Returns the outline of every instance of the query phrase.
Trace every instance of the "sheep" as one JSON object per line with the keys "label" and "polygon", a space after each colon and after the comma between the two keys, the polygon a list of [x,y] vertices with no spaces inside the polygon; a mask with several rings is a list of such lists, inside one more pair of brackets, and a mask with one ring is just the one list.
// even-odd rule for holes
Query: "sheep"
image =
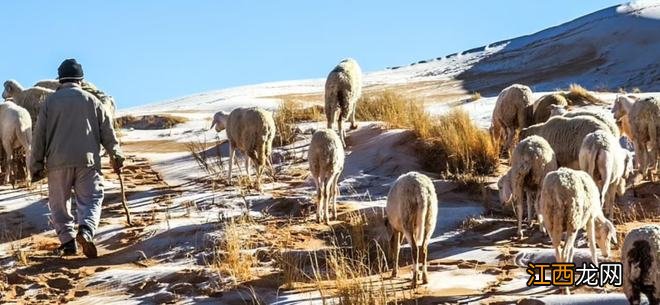
{"label": "sheep", "polygon": [[[550,236],[557,262],[573,262],[574,245],[579,229],[585,228],[587,234],[592,260],[597,265],[596,243],[604,257],[610,257],[610,243],[616,243],[616,229],[611,221],[604,216],[600,203],[598,189],[590,176],[585,172],[562,167],[547,174],[543,181],[539,204],[545,227]],[[561,244],[563,232],[566,232],[566,240],[562,249]]]}
{"label": "sheep", "polygon": [[549,94],[543,96],[534,102],[533,107],[533,123],[536,124],[544,122],[548,120],[551,116],[551,111],[557,107],[564,107],[568,106],[568,102],[564,95],[560,94]]}
{"label": "sheep", "polygon": [[568,167],[574,169],[579,169],[579,150],[583,140],[586,135],[597,130],[603,130],[609,132],[611,131],[606,124],[594,118],[587,116],[580,116],[572,118],[558,116],[552,118],[544,123],[536,124],[522,130],[520,137],[524,139],[529,136],[536,135],[543,137],[550,145],[554,151],[557,159],[558,166]]}
{"label": "sheep", "polygon": [[[2,145],[2,149],[0,149],[0,159],[3,159],[3,150],[4,152],[4,176],[1,184],[5,184],[9,183],[9,178],[11,170],[11,166],[14,149],[22,147],[25,154],[25,162],[26,166],[30,164],[32,133],[32,122],[29,114],[27,110],[19,106],[10,100],[6,100],[4,103],[0,104],[0,141]],[[29,184],[30,178],[30,174],[26,167],[26,179]]]}
{"label": "sheep", "polygon": [[[116,112],[116,103],[113,97],[100,90],[96,85],[92,83],[85,79],[83,79],[81,85],[82,89],[92,94],[99,99],[102,104],[110,115],[110,116],[114,120]],[[56,91],[61,85],[58,80],[47,79],[49,80],[42,80],[37,82],[33,87],[40,87],[50,89]]]}
{"label": "sheep", "polygon": [[523,128],[529,126],[533,110],[532,99],[533,98],[531,89],[526,86],[518,84],[514,84],[502,90],[497,99],[495,107],[492,114],[491,135],[497,143],[503,143],[506,151],[511,155],[516,134]]}
{"label": "sheep", "polygon": [[592,177],[599,189],[601,203],[606,214],[611,218],[613,215],[613,210],[615,195],[621,196],[625,193],[626,183],[626,179],[632,174],[632,155],[620,146],[618,141],[614,136],[607,132],[599,130],[589,134],[584,138],[579,151],[579,159],[580,169],[586,172]]}
{"label": "sheep", "polygon": [[660,226],[656,225],[648,225],[631,230],[625,237],[621,253],[623,268],[623,291],[630,304],[640,304],[640,293],[644,293],[649,301],[649,304],[656,305],[660,303]]}
{"label": "sheep", "polygon": [[634,101],[633,99],[623,96],[618,96],[615,101],[612,111],[617,121],[627,115],[630,126],[631,138],[633,142],[636,156],[636,164],[640,172],[649,180],[653,181],[652,171],[657,169],[660,147],[660,101],[652,97],[641,99]]}
{"label": "sheep", "polygon": [[438,202],[435,189],[432,180],[425,175],[415,172],[410,172],[399,177],[392,186],[388,194],[385,210],[386,214],[385,223],[390,232],[390,243],[394,257],[392,277],[396,277],[398,273],[398,264],[401,240],[403,234],[411,246],[413,261],[413,268],[412,287],[416,289],[419,276],[419,263],[422,263],[422,284],[428,284],[427,263],[428,245],[436,225]]}
{"label": "sheep", "polygon": [[636,97],[632,96],[617,95],[613,106],[611,110],[616,121],[621,131],[621,133],[632,140],[633,139],[632,128],[629,121],[628,112],[634,102],[638,100]]}
{"label": "sheep", "polygon": [[[522,228],[523,210],[523,206],[526,202],[527,210],[527,216],[530,223],[533,218],[535,208],[538,214],[538,208],[536,205],[538,192],[546,174],[557,169],[558,167],[554,151],[546,140],[538,136],[530,136],[519,143],[514,150],[511,160],[511,169],[502,177],[498,183],[500,187],[500,197],[503,203],[507,203],[512,200],[515,202],[519,238],[523,238]],[[524,194],[527,198],[522,198]]]}
{"label": "sheep", "polygon": [[232,182],[232,168],[235,158],[235,153],[237,149],[246,156],[245,165],[248,177],[250,177],[250,161],[252,160],[256,167],[256,185],[258,190],[261,191],[261,177],[267,162],[270,166],[270,157],[272,150],[272,144],[275,136],[276,130],[273,118],[271,113],[265,110],[255,107],[250,108],[236,108],[229,113],[221,111],[215,114],[212,127],[218,132],[226,129],[227,136],[230,146],[230,156],[228,178],[228,183]]}
{"label": "sheep", "polygon": [[315,182],[317,194],[317,220],[320,224],[323,218],[327,225],[329,222],[329,203],[332,202],[333,220],[337,219],[336,199],[339,192],[338,187],[338,183],[339,177],[343,169],[345,156],[343,146],[339,137],[332,129],[320,129],[313,134],[308,153],[308,159],[310,170]]}
{"label": "sheep", "polygon": [[576,111],[572,111],[564,113],[563,116],[568,118],[572,118],[580,116],[587,116],[592,117],[600,121],[606,125],[610,131],[612,135],[613,135],[617,138],[619,138],[621,134],[615,119],[611,115],[607,113],[602,111],[586,110],[580,110]]}
{"label": "sheep", "polygon": [[325,85],[325,112],[327,120],[327,128],[332,129],[333,122],[337,121],[340,138],[344,147],[346,147],[345,137],[345,131],[343,128],[343,123],[347,118],[350,122],[350,129],[356,129],[355,110],[357,102],[361,95],[362,87],[362,72],[356,60],[348,58],[341,61],[328,75]]}
{"label": "sheep", "polygon": [[40,87],[35,87],[24,89],[16,80],[8,80],[4,82],[4,90],[2,94],[2,98],[7,99],[12,99],[17,105],[26,109],[30,115],[32,124],[34,127],[42,104],[54,91],[52,90]]}

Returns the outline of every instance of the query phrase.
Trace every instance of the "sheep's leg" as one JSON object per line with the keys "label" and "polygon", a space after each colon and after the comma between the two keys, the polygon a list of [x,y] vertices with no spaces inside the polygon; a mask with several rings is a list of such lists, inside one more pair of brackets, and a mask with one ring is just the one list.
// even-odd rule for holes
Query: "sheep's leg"
{"label": "sheep's leg", "polygon": [[423,243],[421,250],[421,256],[420,258],[422,266],[422,284],[428,284],[429,280],[428,279],[428,261],[427,263],[428,257],[428,238],[425,238],[425,240]]}
{"label": "sheep's leg", "polygon": [[231,143],[230,144],[230,156],[228,172],[228,179],[227,184],[230,185],[232,184],[232,171],[235,158],[235,149]]}
{"label": "sheep's leg", "polygon": [[317,222],[320,223],[322,222],[322,217],[321,213],[322,209],[322,181],[320,177],[315,177],[314,181],[315,181],[316,186],[317,200],[317,212],[316,210],[317,218]]}
{"label": "sheep's leg", "polygon": [[345,140],[345,136],[346,138],[345,132],[343,127],[343,123],[341,119],[341,117],[338,121],[338,128],[341,141],[344,148],[348,147],[347,146]]}
{"label": "sheep's leg", "polygon": [[562,257],[563,255],[563,259],[562,262],[571,262],[573,261],[573,257],[575,245],[575,241],[577,237],[577,231],[573,232],[568,232],[567,234],[566,241],[564,247]]}
{"label": "sheep's leg", "polygon": [[337,218],[337,197],[339,192],[338,185],[339,173],[335,173],[332,180],[331,184],[332,190],[332,199],[333,219],[336,220]]}
{"label": "sheep's leg", "polygon": [[353,130],[357,129],[358,125],[357,127],[355,116],[355,110],[357,102],[356,100],[355,102],[353,102],[351,111],[350,120],[350,129]]}
{"label": "sheep's leg", "polygon": [[536,193],[532,191],[528,191],[526,195],[526,199],[527,199],[526,203],[527,207],[527,222],[530,226],[533,224],[534,216],[537,211],[535,209],[535,205]]}
{"label": "sheep's leg", "polygon": [[400,246],[402,237],[402,233],[398,232],[399,231],[394,231],[390,239],[390,244],[392,249],[392,253],[394,256],[392,275],[392,278],[396,278],[398,275],[399,264],[399,260]]}
{"label": "sheep's leg", "polygon": [[3,147],[5,154],[5,169],[2,184],[8,184],[10,179],[10,176],[12,172],[12,162],[13,154],[11,144],[10,144],[6,142],[3,143]]}
{"label": "sheep's leg", "polygon": [[410,245],[412,251],[413,265],[412,286],[413,289],[417,288],[417,284],[419,276],[419,253],[420,247],[418,246],[417,241],[415,238],[413,234],[411,234]]}
{"label": "sheep's leg", "polygon": [[329,205],[332,200],[332,187],[333,189],[332,183],[333,179],[332,175],[328,177],[327,175],[326,175],[323,182],[324,191],[324,202],[325,200],[324,209],[324,214],[325,212],[324,219],[326,224],[329,224],[330,220],[330,216]]}
{"label": "sheep's leg", "polygon": [[637,138],[634,140],[635,154],[636,164],[639,171],[643,176],[646,176],[646,154],[647,148],[645,143]]}
{"label": "sheep's leg", "polygon": [[607,191],[605,199],[604,208],[605,206],[605,212],[609,219],[613,219],[613,214],[617,189],[616,187],[610,186]]}
{"label": "sheep's leg", "polygon": [[[513,143],[516,131],[514,129],[506,127],[506,141],[505,145],[509,160],[512,156],[513,148]],[[510,159],[509,162],[510,164]]]}
{"label": "sheep's leg", "polygon": [[517,216],[517,228],[518,238],[523,239],[522,225],[523,213],[523,203],[521,198],[517,198],[517,200],[515,200]]}
{"label": "sheep's leg", "polygon": [[595,222],[594,219],[592,219],[587,221],[586,230],[588,241],[589,248],[591,253],[593,263],[598,264],[597,252],[596,245]]}

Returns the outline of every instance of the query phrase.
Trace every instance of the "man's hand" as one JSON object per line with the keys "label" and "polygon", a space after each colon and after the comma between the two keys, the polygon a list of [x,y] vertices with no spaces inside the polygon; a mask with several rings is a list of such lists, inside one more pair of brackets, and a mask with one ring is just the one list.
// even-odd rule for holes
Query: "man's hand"
{"label": "man's hand", "polygon": [[31,182],[34,183],[35,183],[45,178],[46,177],[46,173],[44,169],[41,169],[36,171],[31,174]]}
{"label": "man's hand", "polygon": [[115,173],[119,174],[121,171],[121,170],[123,167],[125,159],[123,156],[119,155],[115,155],[114,157],[111,157],[110,162],[112,167],[115,172]]}

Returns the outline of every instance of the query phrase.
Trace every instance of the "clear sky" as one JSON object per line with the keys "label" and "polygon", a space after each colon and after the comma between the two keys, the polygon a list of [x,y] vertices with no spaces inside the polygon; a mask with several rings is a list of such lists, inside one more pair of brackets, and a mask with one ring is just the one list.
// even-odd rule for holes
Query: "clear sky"
{"label": "clear sky", "polygon": [[34,84],[37,80],[55,77],[58,64],[65,58],[74,57],[82,63],[87,78],[115,97],[120,108],[165,100],[205,91],[261,82],[324,77],[340,59],[348,56],[358,59],[364,71],[372,71],[445,55],[504,39],[529,34],[622,2],[605,0],[570,0],[536,1],[525,0],[397,1],[393,0],[347,1],[280,0],[274,1],[170,1],[166,0],[58,1],[21,0],[1,2],[0,26],[3,30],[0,51],[0,79],[16,79],[25,86]]}

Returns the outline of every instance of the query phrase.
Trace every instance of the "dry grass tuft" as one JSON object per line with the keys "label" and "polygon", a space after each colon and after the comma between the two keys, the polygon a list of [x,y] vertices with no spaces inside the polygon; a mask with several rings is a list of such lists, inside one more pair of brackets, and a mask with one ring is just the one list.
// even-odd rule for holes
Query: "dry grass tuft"
{"label": "dry grass tuft", "polygon": [[224,234],[223,238],[214,251],[214,259],[211,263],[211,267],[215,269],[223,275],[229,275],[233,280],[235,285],[253,278],[252,268],[256,263],[256,257],[250,252],[249,241],[245,234],[238,223],[231,219],[223,226],[222,230]]}
{"label": "dry grass tuft", "polygon": [[577,105],[581,106],[592,105],[605,105],[606,103],[596,97],[592,94],[585,88],[578,84],[573,83],[569,87],[568,92],[564,92],[563,94],[568,100],[570,105]]}
{"label": "dry grass tuft", "polygon": [[362,121],[381,121],[386,123],[391,128],[413,128],[418,120],[423,120],[428,118],[430,123],[430,116],[425,110],[421,101],[412,98],[408,98],[391,91],[384,91],[373,94],[363,94],[356,106],[356,119]]}
{"label": "dry grass tuft", "polygon": [[169,129],[179,124],[187,122],[188,120],[187,118],[165,114],[161,115],[155,115],[133,116],[130,115],[121,117],[115,119],[115,126],[122,128],[130,128],[147,130],[162,129]]}
{"label": "dry grass tuft", "polygon": [[499,162],[499,148],[492,140],[487,131],[477,127],[469,116],[467,112],[461,109],[455,108],[444,115],[437,117],[430,129],[426,131],[426,135],[421,135],[425,140],[421,148],[423,155],[422,159],[426,167],[450,177],[454,177],[463,174],[486,175],[494,172]]}
{"label": "dry grass tuft", "polygon": [[315,284],[323,299],[323,304],[356,304],[360,305],[393,304],[398,302],[395,286],[391,279],[385,279],[385,273],[389,270],[384,249],[377,240],[369,234],[370,223],[365,214],[355,212],[348,215],[340,230],[335,231],[331,242],[334,247],[325,254],[324,266],[317,262],[311,266],[314,271]]}
{"label": "dry grass tuft", "polygon": [[411,129],[418,138],[421,160],[424,166],[436,172],[444,174],[448,177],[456,177],[462,174],[472,173],[478,175],[485,175],[493,173],[499,162],[499,148],[493,142],[487,131],[481,129],[476,126],[465,110],[454,108],[444,115],[433,116],[425,110],[422,102],[389,91],[365,96],[357,103],[356,118],[360,120],[377,121],[383,121],[391,128],[404,128]]}
{"label": "dry grass tuft", "polygon": [[[203,141],[193,141],[186,143],[186,147],[197,164],[203,171],[216,180],[223,180],[226,174],[221,157],[220,148],[220,143],[209,143],[205,140]],[[215,147],[216,151],[212,154],[209,153],[209,147]]]}
{"label": "dry grass tuft", "polygon": [[296,124],[302,122],[309,122],[322,120],[324,111],[323,107],[317,105],[309,107],[305,107],[302,103],[289,99],[284,99],[274,114],[274,119],[277,132],[274,141],[274,146],[283,146],[288,145],[294,142],[296,135]]}

